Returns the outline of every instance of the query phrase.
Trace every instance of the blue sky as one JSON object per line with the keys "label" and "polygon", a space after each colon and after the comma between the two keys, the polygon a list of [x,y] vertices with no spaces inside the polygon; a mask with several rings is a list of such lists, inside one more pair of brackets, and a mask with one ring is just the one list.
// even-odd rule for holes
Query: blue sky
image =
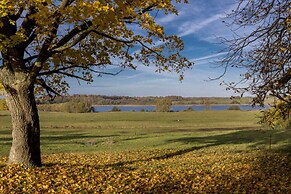
{"label": "blue sky", "polygon": [[192,96],[197,97],[210,97],[214,96],[221,97],[227,97],[235,94],[231,91],[226,91],[225,86],[219,85],[223,81],[238,81],[240,72],[234,69],[229,70],[222,79],[214,81],[209,81],[209,78],[214,78],[220,76],[224,69],[215,67],[214,62],[220,59],[225,53],[221,52],[224,48],[217,37],[229,37],[232,35],[231,30],[221,21],[225,20],[225,15],[236,7],[236,0],[189,0],[189,4],[178,4],[177,7],[179,12],[179,16],[173,15],[165,15],[160,14],[157,19],[158,23],[164,26],[166,34],[175,34],[181,37],[185,45],[185,49],[182,54],[195,63],[194,68],[185,72],[185,79],[180,83],[178,74],[172,73],[155,73],[155,67],[150,67],[138,66],[137,70],[125,70],[116,76],[110,76],[94,77],[94,82],[90,84],[82,83],[72,80],[71,87],[69,91],[70,94],[85,94],[108,95],[143,96],[165,96],[174,95],[188,97]]}

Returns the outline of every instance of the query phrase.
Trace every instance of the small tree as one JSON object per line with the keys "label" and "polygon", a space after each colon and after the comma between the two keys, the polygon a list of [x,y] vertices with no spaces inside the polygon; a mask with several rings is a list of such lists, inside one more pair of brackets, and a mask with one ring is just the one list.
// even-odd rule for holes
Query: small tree
{"label": "small tree", "polygon": [[191,112],[195,110],[191,107],[189,107],[185,110],[183,111],[187,112]]}
{"label": "small tree", "polygon": [[121,110],[119,107],[115,106],[114,106],[111,111],[114,112],[120,112]]}
{"label": "small tree", "polygon": [[157,100],[156,105],[156,111],[159,112],[170,112],[171,110],[172,103],[171,99],[167,98],[161,98]]}
{"label": "small tree", "polygon": [[227,110],[241,110],[239,105],[232,105],[230,106],[229,106]]}
{"label": "small tree", "polygon": [[90,103],[76,100],[72,100],[66,103],[65,104],[65,110],[64,110],[65,112],[74,113],[83,113],[90,112],[92,107]]}
{"label": "small tree", "polygon": [[203,101],[203,105],[205,106],[205,110],[211,110],[211,106],[212,106],[210,99],[206,99],[204,100]]}

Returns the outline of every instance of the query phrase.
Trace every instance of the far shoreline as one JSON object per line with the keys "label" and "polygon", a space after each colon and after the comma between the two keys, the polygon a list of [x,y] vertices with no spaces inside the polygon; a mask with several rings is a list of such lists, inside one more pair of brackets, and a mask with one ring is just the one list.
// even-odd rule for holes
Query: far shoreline
{"label": "far shoreline", "polygon": [[[170,106],[229,106],[233,105],[244,106],[253,106],[250,104],[213,104],[209,105],[201,104],[175,104]],[[157,106],[155,105],[137,105],[133,104],[119,105],[113,105],[107,104],[109,105],[92,105],[93,107],[110,106],[121,106],[125,107],[130,106]],[[266,106],[268,106],[268,104],[263,105]],[[260,105],[255,105],[258,106]]]}

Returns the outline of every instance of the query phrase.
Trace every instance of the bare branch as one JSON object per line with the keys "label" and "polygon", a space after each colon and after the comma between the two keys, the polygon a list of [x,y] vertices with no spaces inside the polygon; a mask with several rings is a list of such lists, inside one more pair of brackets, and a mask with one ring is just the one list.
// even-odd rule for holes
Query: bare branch
{"label": "bare branch", "polygon": [[79,79],[84,81],[91,82],[92,82],[92,79],[88,79],[80,76],[74,75],[76,74],[72,74],[65,72],[60,71],[56,71],[53,73],[60,74],[70,77]]}
{"label": "bare branch", "polygon": [[26,50],[24,51],[30,55],[30,56],[26,58],[23,60],[25,64],[26,63],[27,63],[33,60],[34,59],[35,59],[40,55],[36,54],[38,55],[33,55],[31,56]]}
{"label": "bare branch", "polygon": [[[235,91],[248,91],[256,95],[253,102],[262,104],[267,94],[271,94],[281,100],[291,95],[291,88],[290,84],[291,76],[291,44],[290,46],[291,37],[288,31],[288,23],[286,22],[286,18],[291,18],[290,11],[290,7],[291,3],[287,1],[269,0],[240,0],[237,8],[230,16],[233,20],[232,24],[239,25],[240,28],[251,26],[255,27],[255,30],[246,35],[239,36],[236,33],[234,38],[230,40],[226,40],[223,42],[229,45],[229,54],[222,60],[222,64],[226,67],[242,67],[246,69],[246,73],[242,75],[241,81],[229,84],[229,88]],[[238,83],[247,82],[248,86],[239,88]]]}
{"label": "bare branch", "polygon": [[93,33],[94,31],[94,33],[107,38],[115,41],[127,44],[133,43],[135,41],[133,40],[127,40],[116,38],[107,34],[106,34],[102,32],[100,32],[96,30],[92,30]]}
{"label": "bare branch", "polygon": [[75,1],[76,0],[62,0],[62,1],[59,7],[59,10],[61,10],[67,7]]}

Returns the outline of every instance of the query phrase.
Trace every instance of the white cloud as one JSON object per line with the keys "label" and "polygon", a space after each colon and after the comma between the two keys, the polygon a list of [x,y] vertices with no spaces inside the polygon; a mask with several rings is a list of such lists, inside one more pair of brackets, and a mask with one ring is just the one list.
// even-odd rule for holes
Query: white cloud
{"label": "white cloud", "polygon": [[203,61],[215,58],[216,59],[219,57],[224,55],[228,53],[226,52],[220,52],[222,53],[218,53],[205,56],[197,58],[193,58],[189,60],[193,62],[198,61]]}
{"label": "white cloud", "polygon": [[157,23],[163,25],[167,24],[168,23],[173,22],[173,21],[178,19],[178,16],[174,14],[170,14],[166,15],[157,19]]}
{"label": "white cloud", "polygon": [[191,60],[189,61],[194,62],[194,66],[205,64],[211,65],[209,64],[217,63],[222,57],[228,53],[229,52],[219,52],[221,53],[217,53],[204,56],[196,58],[189,59]]}
{"label": "white cloud", "polygon": [[183,23],[179,28],[179,36],[181,37],[189,35],[194,33],[206,27],[210,24],[226,16],[226,14],[224,13],[218,13],[205,20],[201,21],[188,21]]}

